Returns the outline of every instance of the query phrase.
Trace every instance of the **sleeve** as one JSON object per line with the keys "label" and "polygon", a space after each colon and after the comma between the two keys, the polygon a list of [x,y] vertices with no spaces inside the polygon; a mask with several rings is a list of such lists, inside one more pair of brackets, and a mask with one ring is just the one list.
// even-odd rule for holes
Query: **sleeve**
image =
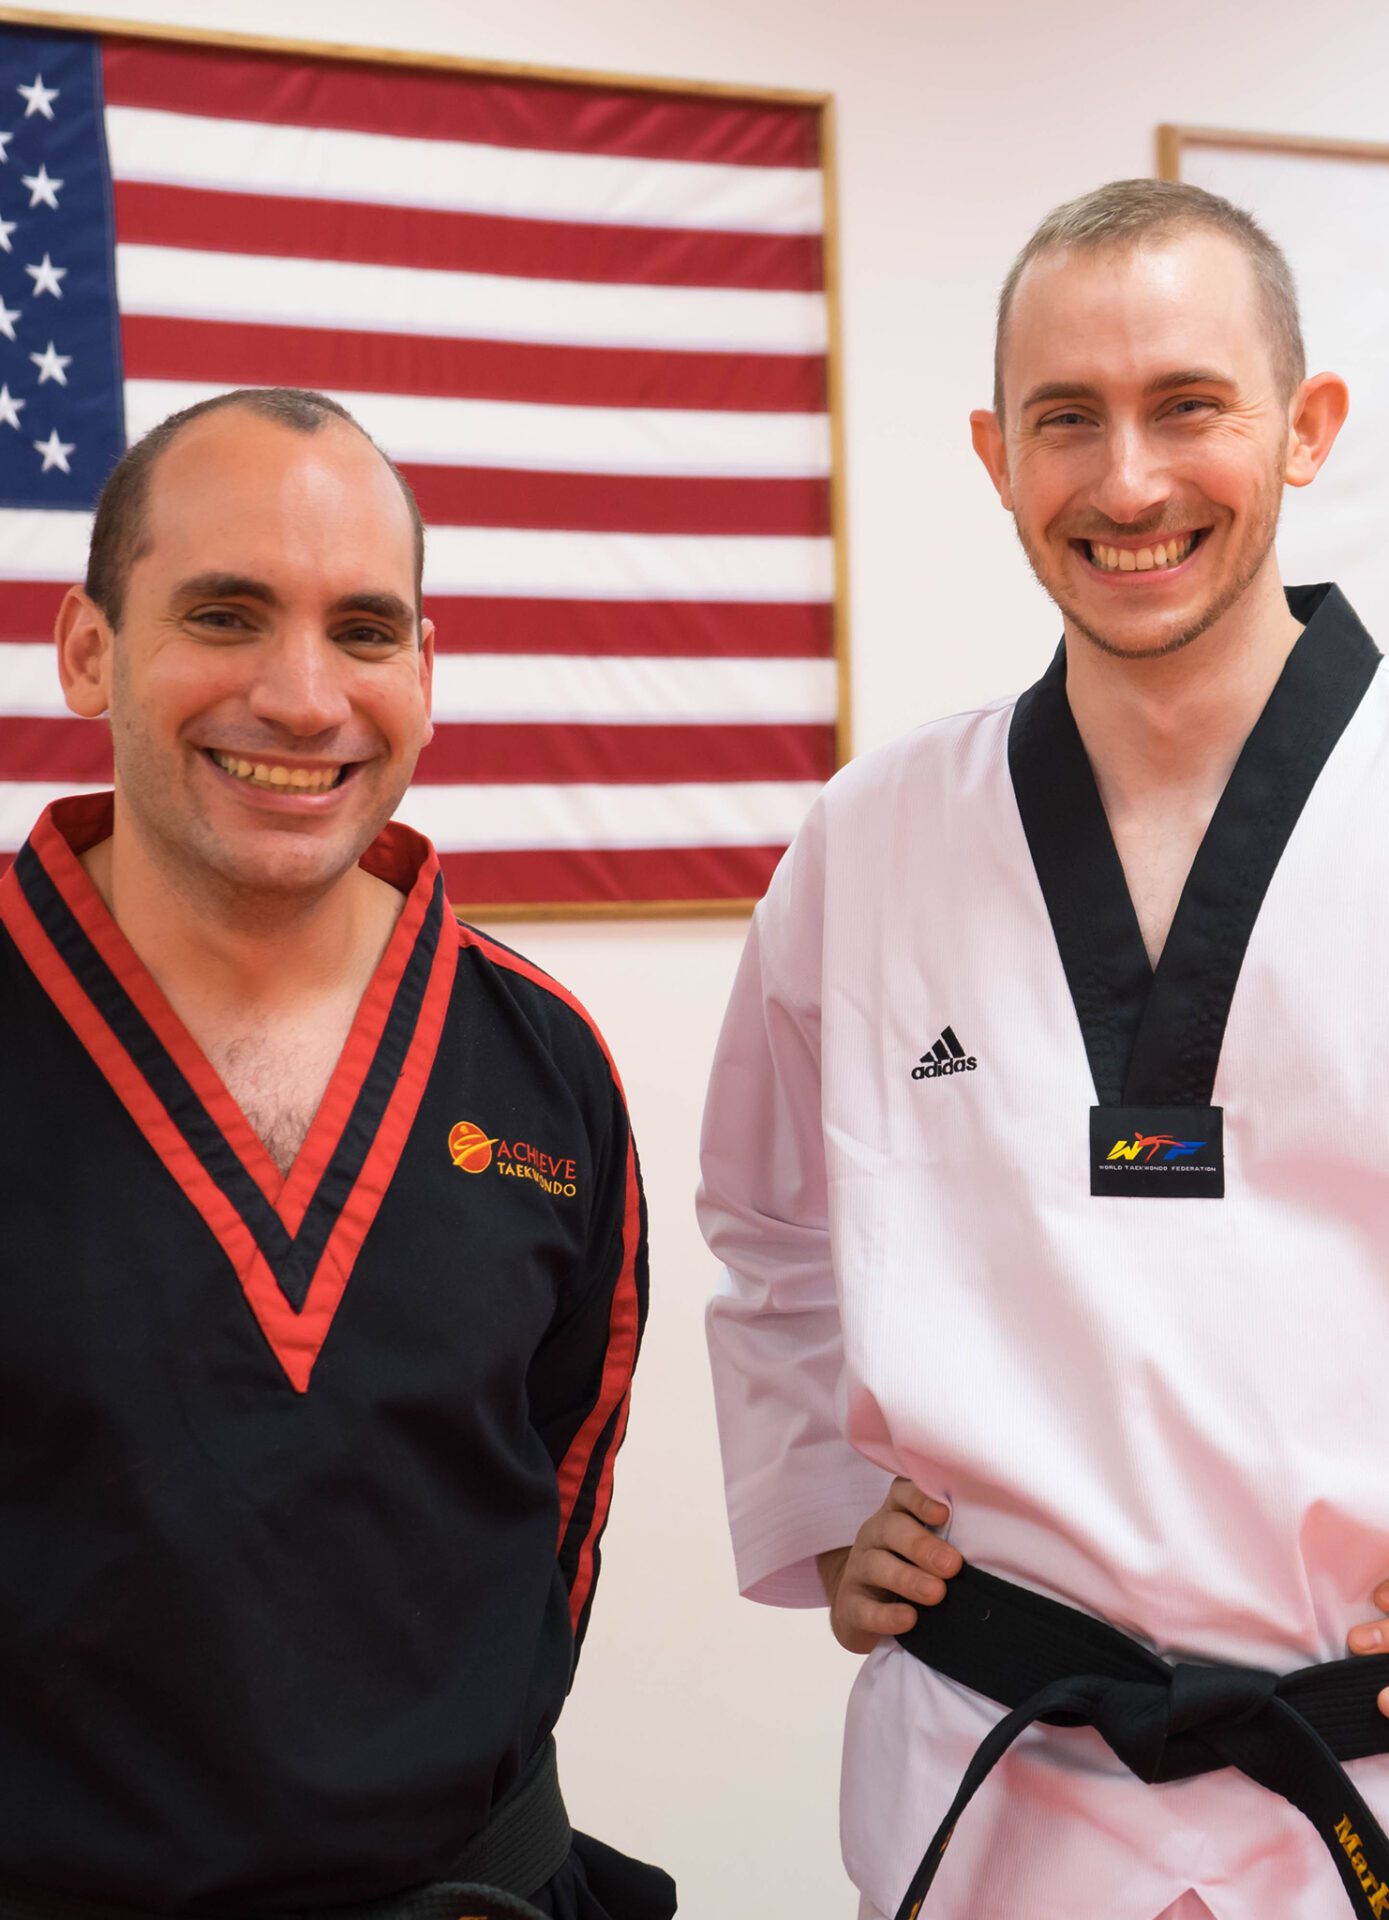
{"label": "sleeve", "polygon": [[533,1420],[554,1461],[559,1499],[558,1561],[569,1592],[576,1653],[585,1635],[601,1563],[601,1542],[611,1502],[614,1466],[625,1433],[632,1380],[648,1306],[647,1222],[640,1170],[621,1086],[603,1048],[601,1063],[603,1120],[594,1130],[594,1189],[581,1271],[574,1274],[531,1366],[528,1382]]}
{"label": "sleeve", "polygon": [[829,1226],[820,1075],[820,970],[823,887],[812,818],[778,872],[752,923],[716,1053],[704,1118],[699,1216],[707,1242],[726,1268],[723,1284],[708,1307],[708,1332],[731,1530],[740,1589],[751,1598],[788,1607],[825,1604],[814,1555],[848,1543],[886,1493],[891,1477],[855,1451],[844,1436],[842,1334]]}

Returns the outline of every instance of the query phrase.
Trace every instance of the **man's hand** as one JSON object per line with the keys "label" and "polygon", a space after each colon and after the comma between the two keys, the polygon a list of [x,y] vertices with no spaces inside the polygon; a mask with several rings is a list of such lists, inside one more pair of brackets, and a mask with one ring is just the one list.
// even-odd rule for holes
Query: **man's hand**
{"label": "man's hand", "polygon": [[[1348,1637],[1348,1646],[1351,1654],[1370,1654],[1389,1653],[1389,1621],[1382,1619],[1359,1625],[1352,1629]],[[1389,1613],[1389,1579],[1378,1586],[1372,1595],[1372,1602],[1384,1613]],[[1389,1686],[1380,1691],[1377,1703],[1381,1713],[1389,1718]]]}
{"label": "man's hand", "polygon": [[959,1552],[929,1530],[948,1521],[949,1508],[922,1492],[908,1478],[895,1479],[881,1508],[862,1525],[852,1547],[829,1550],[817,1555],[817,1566],[830,1603],[830,1623],[836,1638],[849,1651],[863,1655],[872,1650],[880,1637],[902,1633],[915,1625],[917,1605],[934,1606],[945,1597],[946,1583],[963,1564]]}

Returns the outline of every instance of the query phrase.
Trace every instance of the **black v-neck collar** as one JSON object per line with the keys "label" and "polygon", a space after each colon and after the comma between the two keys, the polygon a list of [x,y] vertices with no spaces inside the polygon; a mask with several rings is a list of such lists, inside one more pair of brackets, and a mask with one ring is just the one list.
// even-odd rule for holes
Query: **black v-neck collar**
{"label": "black v-neck collar", "polygon": [[171,1175],[199,1212],[227,1258],[267,1341],[295,1390],[303,1392],[404,1147],[433,1064],[453,981],[459,942],[433,849],[398,822],[387,827],[362,857],[361,865],[405,895],[396,926],[357,1010],[350,1033],[300,1152],[286,1175],[279,1173],[226,1087],[116,924],[84,872],[79,854],[112,831],[112,801],[108,794],[68,798],[47,809],[0,885],[0,919],[29,967]]}
{"label": "black v-neck collar", "polygon": [[433,874],[429,899],[370,1065],[296,1233],[291,1234],[198,1095],[164,1041],[137,1006],[77,918],[31,844],[26,844],[15,860],[16,880],[49,940],[171,1118],[183,1140],[246,1226],[291,1308],[303,1309],[312,1277],[366,1161],[415,1034],[447,909],[441,874]]}
{"label": "black v-neck collar", "polygon": [[1287,589],[1289,608],[1306,625],[1247,740],[1192,863],[1157,969],[1150,966],[1122,868],[1085,749],[1067,701],[1064,642],[1044,677],[1018,700],[1009,733],[1009,763],[1017,804],[1077,1014],[1101,1107],[1206,1106],[1211,1096],[1229,1011],[1245,952],[1270,881],[1317,779],[1373,678],[1382,656],[1336,586]]}

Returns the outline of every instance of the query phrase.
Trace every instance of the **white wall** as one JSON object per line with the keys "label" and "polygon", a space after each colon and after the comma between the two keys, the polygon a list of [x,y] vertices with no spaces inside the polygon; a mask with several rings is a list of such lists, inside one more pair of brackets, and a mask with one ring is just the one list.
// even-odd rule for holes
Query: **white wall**
{"label": "white wall", "polygon": [[[904,726],[1033,679],[1052,647],[1058,624],[1025,573],[1006,522],[968,452],[966,410],[988,399],[992,297],[1011,256],[1046,208],[1105,179],[1153,171],[1155,125],[1162,120],[1389,140],[1389,11],[1380,0],[1181,0],[1143,11],[1086,0],[698,0],[393,0],[239,0],[234,8],[183,0],[86,0],[79,12],[588,68],[831,89],[839,98],[857,742],[866,748]],[[777,1615],[735,1600],[724,1530],[699,1316],[711,1276],[692,1222],[690,1199],[702,1082],[742,933],[736,924],[520,929],[511,935],[584,997],[606,1028],[624,1069],[644,1151],[653,1219],[654,1309],[590,1641],[562,1741],[568,1794],[579,1822],[673,1867],[692,1920],[846,1920],[854,1906],[837,1862],[834,1831],[839,1708],[854,1664],[831,1644],[820,1615]]]}

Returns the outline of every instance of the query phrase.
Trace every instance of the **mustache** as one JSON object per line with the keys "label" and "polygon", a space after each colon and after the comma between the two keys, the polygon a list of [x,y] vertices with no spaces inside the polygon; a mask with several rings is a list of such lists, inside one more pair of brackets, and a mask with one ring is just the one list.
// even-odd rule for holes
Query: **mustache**
{"label": "mustache", "polygon": [[230,731],[197,739],[191,743],[251,760],[259,758],[294,757],[311,758],[348,763],[370,758],[378,749],[377,743],[356,741],[325,735],[299,737],[284,735],[274,738],[259,737],[253,740]]}
{"label": "mustache", "polygon": [[1144,538],[1168,539],[1204,530],[1206,523],[1190,520],[1170,521],[1170,515],[1157,518],[1128,523],[1104,521],[1100,524],[1064,528],[1063,538],[1092,541]]}

